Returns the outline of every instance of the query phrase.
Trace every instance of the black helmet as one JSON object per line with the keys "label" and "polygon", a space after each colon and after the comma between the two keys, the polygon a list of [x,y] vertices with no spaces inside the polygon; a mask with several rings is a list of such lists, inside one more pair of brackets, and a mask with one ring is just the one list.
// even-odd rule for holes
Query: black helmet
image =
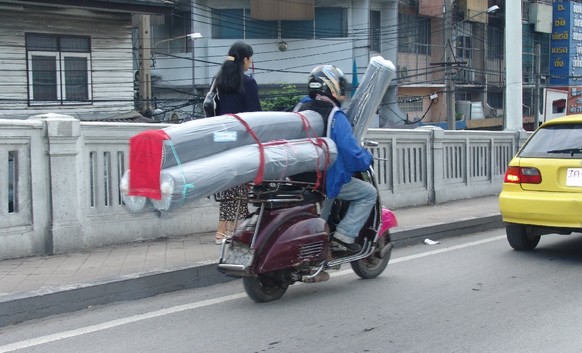
{"label": "black helmet", "polygon": [[[314,99],[317,94],[324,95],[337,101],[340,96],[344,96],[347,83],[343,72],[338,68],[332,65],[321,65],[314,68],[311,72],[308,79],[308,88],[309,96]],[[335,93],[336,97],[333,97]]]}

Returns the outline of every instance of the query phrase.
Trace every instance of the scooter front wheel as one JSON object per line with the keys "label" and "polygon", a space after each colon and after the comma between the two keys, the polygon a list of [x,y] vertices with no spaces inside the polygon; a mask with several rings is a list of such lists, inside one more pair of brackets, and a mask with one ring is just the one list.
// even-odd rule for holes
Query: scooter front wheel
{"label": "scooter front wheel", "polygon": [[376,251],[373,254],[366,258],[356,261],[350,263],[353,270],[358,276],[364,279],[369,279],[374,278],[380,275],[386,268],[389,262],[391,255],[391,249],[386,249],[388,250],[384,257],[380,257],[380,252],[383,248],[387,246],[391,246],[384,236],[379,239],[380,251]]}
{"label": "scooter front wheel", "polygon": [[254,301],[258,303],[263,303],[268,302],[279,299],[283,296],[287,289],[287,287],[282,287],[273,281],[273,279],[267,276],[260,275],[255,277],[243,277],[242,279],[245,290],[250,298]]}

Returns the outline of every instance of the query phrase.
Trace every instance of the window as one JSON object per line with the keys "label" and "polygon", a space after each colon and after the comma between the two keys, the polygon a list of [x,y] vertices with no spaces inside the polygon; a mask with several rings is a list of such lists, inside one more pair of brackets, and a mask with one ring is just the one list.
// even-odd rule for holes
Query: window
{"label": "window", "polygon": [[423,96],[398,96],[398,105],[401,111],[407,113],[415,112],[419,112],[423,111]]}
{"label": "window", "polygon": [[[540,75],[547,75],[549,70],[550,64],[549,58],[550,52],[549,40],[550,36],[549,34],[535,32],[533,25],[526,24],[522,26],[523,32],[523,49],[522,53],[523,81],[525,83],[534,83],[537,77],[536,68],[536,60],[540,60]],[[536,59],[536,48],[539,44],[540,50],[540,57]]]}
{"label": "window", "polygon": [[402,53],[408,53],[430,55],[431,35],[431,26],[430,17],[412,15],[404,13],[399,13],[398,16],[399,25],[398,32],[398,51]]}
{"label": "window", "polygon": [[212,9],[212,32],[213,38],[222,39],[305,39],[339,37],[347,37],[347,9],[339,7],[317,7],[315,10],[315,21],[292,21],[288,20],[274,21],[265,21],[253,19],[250,15],[250,9]]}
{"label": "window", "polygon": [[88,37],[50,35],[36,34],[26,34],[26,43],[28,66],[28,76],[29,104],[71,104],[90,101],[92,97],[90,72],[91,68],[90,41]]}
{"label": "window", "polygon": [[345,8],[335,7],[319,7],[315,9],[315,38],[343,37],[347,37],[347,12]]}
{"label": "window", "polygon": [[377,52],[381,52],[381,46],[380,42],[381,38],[381,11],[370,11],[370,40],[371,50]]}
{"label": "window", "polygon": [[244,9],[212,9],[212,28],[213,38],[224,39],[244,39]]}
{"label": "window", "polygon": [[313,26],[313,21],[288,21],[281,21],[281,38],[306,39],[311,39],[314,37]]}
{"label": "window", "polygon": [[266,38],[269,39],[274,39],[278,38],[278,21],[269,21],[257,20],[250,17],[250,10],[246,9],[245,12],[245,38],[256,39]]}
{"label": "window", "polygon": [[[158,52],[167,54],[176,53],[191,53],[193,41],[185,36],[191,32],[191,14],[189,10],[180,11],[175,9],[171,15],[158,16],[152,18],[152,43],[157,43],[169,39],[173,39],[155,46],[155,51]],[[178,37],[184,37],[186,38],[175,39]]]}
{"label": "window", "polygon": [[[579,159],[580,155],[576,153],[571,153],[570,150],[579,148],[575,141],[582,140],[582,125],[573,123],[567,124],[551,125],[539,129],[528,141],[517,156],[527,158],[548,158],[571,159]],[[559,153],[558,150],[566,150]],[[553,151],[552,154],[548,152]]]}
{"label": "window", "polygon": [[504,34],[503,29],[499,27],[501,24],[497,25],[493,25],[493,22],[490,22],[492,25],[487,26],[488,52],[487,50],[488,59],[492,60],[497,59],[503,59],[504,47]]}
{"label": "window", "polygon": [[503,108],[503,92],[497,92],[489,91],[487,95],[487,104],[494,108]]}
{"label": "window", "polygon": [[472,52],[473,48],[472,43],[472,30],[471,23],[460,23],[456,29],[456,55],[458,59],[472,59]]}

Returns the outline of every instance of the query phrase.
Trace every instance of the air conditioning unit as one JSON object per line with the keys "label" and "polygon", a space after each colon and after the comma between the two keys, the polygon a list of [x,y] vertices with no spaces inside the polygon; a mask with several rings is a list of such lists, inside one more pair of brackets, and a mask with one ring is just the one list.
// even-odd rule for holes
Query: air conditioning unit
{"label": "air conditioning unit", "polygon": [[475,82],[475,70],[470,68],[461,68],[458,73],[459,79],[461,81],[470,83]]}

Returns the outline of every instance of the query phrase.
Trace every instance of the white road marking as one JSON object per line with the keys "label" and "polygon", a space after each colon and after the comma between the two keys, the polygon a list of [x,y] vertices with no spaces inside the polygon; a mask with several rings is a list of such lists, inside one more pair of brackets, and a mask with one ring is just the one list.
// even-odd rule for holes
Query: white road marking
{"label": "white road marking", "polygon": [[47,335],[2,346],[0,346],[0,353],[10,352],[22,349],[49,343],[60,340],[100,331],[135,322],[154,318],[194,309],[222,303],[246,297],[246,293],[237,293],[235,294],[221,297],[172,307],[137,315],[130,316],[125,318],[110,321],[98,324],[58,333]]}
{"label": "white road marking", "polygon": [[[41,345],[64,339],[70,338],[104,330],[127,324],[190,310],[222,303],[246,297],[246,293],[243,292],[217,298],[205,300],[198,302],[181,305],[115,320],[76,329],[48,335],[0,346],[0,353],[6,353]],[[398,263],[465,248],[484,244],[502,239],[506,239],[504,235],[494,237],[458,245],[393,259],[391,259],[390,264]],[[353,274],[352,269],[332,273],[335,277]]]}
{"label": "white road marking", "polygon": [[502,239],[506,239],[506,236],[498,236],[485,239],[453,246],[439,249],[418,254],[401,257],[390,261],[391,264],[415,259],[447,252],[451,251],[465,248],[479,245],[495,241]]}

